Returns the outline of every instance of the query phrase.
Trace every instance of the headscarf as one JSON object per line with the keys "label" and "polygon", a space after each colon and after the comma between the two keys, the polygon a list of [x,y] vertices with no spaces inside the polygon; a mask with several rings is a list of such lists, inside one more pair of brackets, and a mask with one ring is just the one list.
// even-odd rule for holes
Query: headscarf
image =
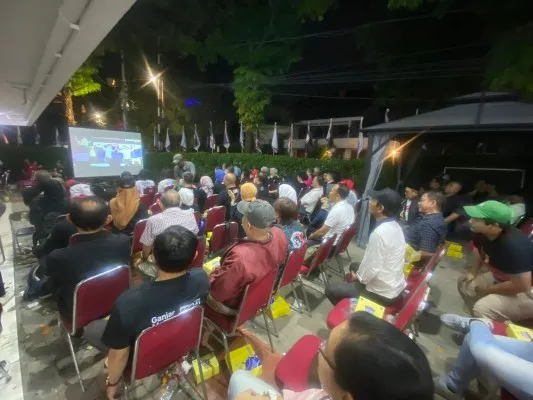
{"label": "headscarf", "polygon": [[241,184],[240,191],[241,199],[244,201],[252,201],[256,200],[257,191],[257,187],[252,183],[246,183],[242,185]]}
{"label": "headscarf", "polygon": [[140,195],[135,187],[126,188],[120,187],[117,190],[117,196],[110,201],[110,208],[113,219],[113,224],[118,230],[122,230],[127,227],[127,226],[137,212],[140,201]]}
{"label": "headscarf", "polygon": [[298,203],[297,196],[297,194],[294,188],[288,184],[281,184],[278,189],[279,197],[284,197],[288,198],[294,202],[296,204]]}
{"label": "headscarf", "polygon": [[204,176],[200,178],[200,189],[204,191],[208,197],[213,195],[213,183],[212,179],[208,176]]}
{"label": "headscarf", "polygon": [[179,202],[180,206],[183,206],[192,207],[194,202],[194,192],[189,188],[183,188],[178,191],[179,198]]}

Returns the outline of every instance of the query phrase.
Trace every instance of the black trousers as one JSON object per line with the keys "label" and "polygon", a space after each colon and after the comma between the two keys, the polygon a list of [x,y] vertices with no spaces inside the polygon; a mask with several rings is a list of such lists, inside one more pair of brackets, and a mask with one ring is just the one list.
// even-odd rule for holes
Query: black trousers
{"label": "black trousers", "polygon": [[[353,282],[342,282],[329,284],[325,289],[325,295],[332,304],[335,305],[343,299],[346,298],[357,298],[362,296],[381,305],[386,306],[394,304],[401,296],[391,299],[387,298],[366,290],[366,286],[362,283],[358,281]],[[359,263],[352,263],[349,268],[351,272],[356,272],[359,267]]]}

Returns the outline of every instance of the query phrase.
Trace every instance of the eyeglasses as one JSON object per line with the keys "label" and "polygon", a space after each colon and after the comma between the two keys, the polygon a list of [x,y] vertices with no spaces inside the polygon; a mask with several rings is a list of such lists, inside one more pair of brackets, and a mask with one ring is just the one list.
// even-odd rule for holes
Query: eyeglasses
{"label": "eyeglasses", "polygon": [[333,363],[328,357],[326,354],[327,340],[324,340],[320,345],[318,350],[320,354],[324,359],[328,365],[332,370],[335,370],[335,367]]}

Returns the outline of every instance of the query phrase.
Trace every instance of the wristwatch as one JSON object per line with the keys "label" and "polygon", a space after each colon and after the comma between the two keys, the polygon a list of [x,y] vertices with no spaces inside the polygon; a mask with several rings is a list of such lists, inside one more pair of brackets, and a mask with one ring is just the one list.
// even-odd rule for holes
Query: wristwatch
{"label": "wristwatch", "polygon": [[122,377],[119,377],[115,383],[111,383],[109,377],[109,375],[106,379],[106,387],[114,387],[118,385],[122,379]]}

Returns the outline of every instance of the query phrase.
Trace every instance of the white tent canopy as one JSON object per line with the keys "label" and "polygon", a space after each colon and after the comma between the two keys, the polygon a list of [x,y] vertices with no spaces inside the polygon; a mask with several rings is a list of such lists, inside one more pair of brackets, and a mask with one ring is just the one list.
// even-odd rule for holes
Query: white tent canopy
{"label": "white tent canopy", "polygon": [[0,125],[31,125],[73,74],[133,4],[137,0],[3,0],[0,4],[0,46],[2,57],[0,64]]}

